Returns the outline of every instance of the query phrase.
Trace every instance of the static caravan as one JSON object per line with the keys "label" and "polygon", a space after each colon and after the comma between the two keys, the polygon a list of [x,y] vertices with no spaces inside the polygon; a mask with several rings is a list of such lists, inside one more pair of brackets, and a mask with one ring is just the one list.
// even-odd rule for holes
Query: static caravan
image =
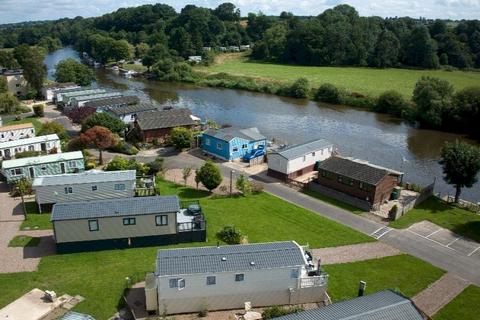
{"label": "static caravan", "polygon": [[312,261],[311,255],[294,241],[280,242],[176,249],[158,250],[155,274],[147,274],[145,290],[147,311],[171,314],[198,312],[206,308],[210,310],[241,309],[248,300],[255,307],[310,303],[323,301],[329,277]]}
{"label": "static caravan", "polygon": [[56,101],[57,105],[64,106],[69,105],[72,98],[76,97],[90,95],[98,94],[108,92],[104,89],[85,89],[83,90],[77,90],[69,91],[64,93],[62,92],[58,94],[57,93]]}
{"label": "static caravan", "polygon": [[320,139],[315,140],[285,148],[272,152],[268,154],[268,175],[285,181],[289,179],[294,179],[298,177],[314,171],[315,166],[317,162],[330,158],[334,150],[333,149],[333,144],[326,140]]}
{"label": "static caravan", "polygon": [[55,133],[50,135],[40,136],[5,142],[0,143],[0,159],[10,159],[19,153],[27,151],[34,151],[39,152],[44,154],[51,153],[61,153],[61,146],[59,137]]}
{"label": "static caravan", "polygon": [[114,107],[108,109],[104,111],[110,115],[121,120],[126,124],[133,124],[137,118],[138,114],[145,112],[157,110],[157,108],[150,104],[139,104],[137,105],[129,105]]}
{"label": "static caravan", "polygon": [[40,176],[56,175],[61,174],[83,172],[85,169],[83,155],[81,151],[76,151],[74,152],[68,152],[57,154],[46,155],[42,156],[25,158],[10,160],[6,160],[2,162],[2,173],[3,175],[9,183],[22,178],[33,179]]}
{"label": "static caravan", "polygon": [[36,201],[39,207],[40,211],[48,211],[54,203],[59,203],[85,201],[126,197],[132,197],[135,195],[136,175],[136,170],[114,171],[98,171],[92,170],[74,174],[67,174],[37,177],[33,181],[32,185],[35,192]]}
{"label": "static caravan", "polygon": [[54,83],[47,85],[43,86],[42,90],[42,94],[46,101],[53,101],[55,94],[55,92],[62,90],[69,89],[77,89],[81,88],[80,86],[72,82],[68,82],[64,83]]}
{"label": "static caravan", "polygon": [[51,220],[53,224],[55,239],[57,247],[57,252],[61,253],[135,247],[164,245],[182,242],[205,241],[206,237],[205,222],[200,210],[195,211],[181,208],[181,204],[177,196],[152,196],[108,199],[55,204],[52,211]]}
{"label": "static caravan", "polygon": [[137,96],[131,95],[129,96],[123,96],[93,100],[85,102],[84,107],[90,107],[94,108],[98,111],[103,111],[108,109],[120,107],[124,107],[130,105],[135,105],[139,103],[139,99]]}
{"label": "static caravan", "polygon": [[35,129],[32,123],[25,123],[23,124],[17,124],[4,126],[0,127],[0,143],[3,142],[11,141],[28,138],[35,137],[36,133],[35,134]]}
{"label": "static caravan", "polygon": [[71,108],[82,107],[86,102],[91,101],[102,99],[122,96],[122,93],[118,92],[107,92],[103,93],[89,95],[79,96],[71,98],[68,105]]}

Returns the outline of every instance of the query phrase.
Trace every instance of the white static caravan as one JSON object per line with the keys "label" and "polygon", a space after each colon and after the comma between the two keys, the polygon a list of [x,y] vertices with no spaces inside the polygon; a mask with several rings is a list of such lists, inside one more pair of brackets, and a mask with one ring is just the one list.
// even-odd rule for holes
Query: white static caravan
{"label": "white static caravan", "polygon": [[108,98],[119,97],[123,95],[122,93],[118,92],[107,92],[103,93],[80,96],[77,96],[70,99],[68,105],[69,108],[83,107],[88,101],[92,101],[97,100]]}
{"label": "white static caravan", "polygon": [[27,151],[34,151],[46,154],[51,152],[56,153],[61,153],[61,145],[59,137],[55,134],[49,134],[51,135],[40,136],[4,142],[0,143],[0,159],[4,159],[8,160],[15,156],[16,154]]}
{"label": "white static caravan", "polygon": [[313,171],[317,162],[330,158],[333,152],[333,144],[323,139],[317,139],[302,144],[296,145],[275,151],[268,154],[268,175],[283,180],[293,179]]}
{"label": "white static caravan", "polygon": [[104,89],[91,89],[81,88],[83,89],[78,89],[66,90],[65,93],[62,89],[59,93],[57,93],[55,98],[56,100],[57,105],[59,105],[64,106],[69,104],[73,98],[81,96],[91,95],[104,93],[108,91]]}
{"label": "white static caravan", "polygon": [[42,94],[45,99],[45,100],[49,101],[53,101],[53,100],[55,96],[55,92],[58,92],[62,90],[77,89],[78,89],[82,88],[78,85],[72,82],[67,82],[65,83],[54,83],[46,85],[42,87]]}
{"label": "white static caravan", "polygon": [[26,123],[22,124],[9,125],[0,127],[0,142],[3,142],[17,140],[27,138],[35,137],[36,133],[35,134],[35,129],[32,123]]}
{"label": "white static caravan", "polygon": [[112,116],[121,120],[126,124],[133,124],[137,118],[139,113],[158,110],[155,106],[148,104],[138,104],[136,105],[129,105],[114,107],[108,109],[103,111]]}
{"label": "white static caravan", "polygon": [[135,195],[136,177],[136,170],[114,171],[98,171],[92,170],[74,174],[64,174],[38,177],[33,180],[32,186],[35,191],[35,197],[41,213],[43,208],[48,211],[52,204],[80,201],[88,201],[115,198],[132,197]]}
{"label": "white static caravan", "polygon": [[145,289],[147,311],[171,314],[197,312],[206,309],[211,310],[239,309],[244,307],[245,302],[250,302],[253,307],[309,303],[323,301],[329,277],[311,262],[311,255],[294,241],[224,246],[158,250],[155,274],[147,274]]}

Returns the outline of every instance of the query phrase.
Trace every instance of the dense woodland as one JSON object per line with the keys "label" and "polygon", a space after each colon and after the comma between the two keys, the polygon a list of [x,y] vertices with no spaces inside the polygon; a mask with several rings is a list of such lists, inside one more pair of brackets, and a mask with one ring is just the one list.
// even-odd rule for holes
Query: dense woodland
{"label": "dense woodland", "polygon": [[278,62],[308,65],[343,65],[385,67],[397,67],[402,66],[426,68],[437,68],[443,64],[459,68],[480,68],[480,20],[463,21],[423,20],[407,18],[360,17],[352,6],[341,5],[312,17],[297,17],[290,13],[283,12],[278,18],[250,12],[247,17],[242,17],[239,10],[232,4],[226,2],[215,9],[209,9],[187,4],[178,14],[172,7],[163,4],[145,5],[133,8],[123,8],[100,17],[84,19],[80,17],[49,22],[0,26],[0,47],[13,48],[20,44],[39,45],[51,51],[61,45],[74,45],[80,50],[88,52],[96,59],[102,62],[121,58],[142,57],[154,46],[161,46],[161,50],[175,57],[179,56],[185,58],[190,55],[203,54],[202,47],[211,47],[247,44],[254,44],[253,58]]}

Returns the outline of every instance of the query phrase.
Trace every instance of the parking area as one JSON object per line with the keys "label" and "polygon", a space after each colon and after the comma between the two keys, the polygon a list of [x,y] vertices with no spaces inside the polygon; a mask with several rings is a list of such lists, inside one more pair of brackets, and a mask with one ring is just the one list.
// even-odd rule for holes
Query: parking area
{"label": "parking area", "polygon": [[431,222],[427,221],[423,221],[410,226],[407,230],[412,233],[443,246],[461,253],[467,256],[471,257],[475,257],[480,259],[480,244],[472,240],[464,238],[461,236],[447,229],[441,227]]}

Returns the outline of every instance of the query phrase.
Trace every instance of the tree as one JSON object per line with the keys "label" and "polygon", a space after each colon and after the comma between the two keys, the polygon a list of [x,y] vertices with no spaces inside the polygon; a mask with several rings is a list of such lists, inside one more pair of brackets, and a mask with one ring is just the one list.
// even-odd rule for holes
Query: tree
{"label": "tree", "polygon": [[96,108],[92,107],[84,106],[80,108],[74,108],[67,112],[66,114],[74,123],[79,124],[80,124],[93,114],[96,113]]}
{"label": "tree", "polygon": [[187,184],[187,181],[190,176],[192,172],[192,167],[188,166],[182,169],[182,177],[184,181],[184,186],[188,185]]}
{"label": "tree", "polygon": [[17,60],[16,60],[12,51],[1,50],[0,53],[0,66],[2,66],[9,69],[16,69],[20,67],[20,65]]}
{"label": "tree", "polygon": [[11,196],[20,196],[21,198],[22,204],[25,220],[27,219],[27,211],[24,198],[26,195],[30,195],[33,194],[32,184],[31,180],[30,180],[26,178],[22,178],[20,179],[15,181],[13,187],[11,191]]}
{"label": "tree", "polygon": [[33,105],[32,108],[35,116],[38,117],[43,117],[44,115],[44,105],[42,104],[35,104],[37,105]]}
{"label": "tree", "polygon": [[195,175],[194,179],[196,184],[196,189],[200,188],[199,187],[199,183],[201,182],[200,179],[199,170],[197,169],[195,169]]}
{"label": "tree", "polygon": [[398,65],[398,62],[400,50],[400,43],[398,39],[393,32],[387,30],[383,30],[378,39],[376,45],[370,65],[376,67],[384,68],[391,67]]}
{"label": "tree", "polygon": [[18,99],[10,93],[8,92],[4,92],[6,93],[0,93],[0,114],[11,114],[16,113],[20,104],[19,103]]}
{"label": "tree", "polygon": [[83,133],[81,133],[80,138],[84,145],[90,147],[97,149],[99,152],[99,164],[102,165],[103,163],[103,150],[115,146],[119,139],[108,129],[104,127],[99,126],[95,126],[90,128]]}
{"label": "tree", "polygon": [[245,196],[249,195],[252,191],[252,185],[250,181],[242,174],[236,179],[236,180],[235,184],[237,189],[242,192],[243,195]]}
{"label": "tree", "polygon": [[197,171],[197,175],[200,182],[210,191],[211,191],[219,186],[222,181],[222,176],[218,167],[213,162],[209,161],[208,161]]}
{"label": "tree", "polygon": [[437,68],[439,64],[438,57],[436,53],[437,47],[435,40],[431,39],[428,29],[424,26],[418,26],[412,30],[411,34],[408,40],[406,51],[406,61],[409,65],[422,67],[427,68]]}
{"label": "tree", "polygon": [[183,127],[176,127],[171,130],[169,141],[179,150],[190,148],[193,140],[193,134],[191,130],[187,128]]}
{"label": "tree", "polygon": [[480,148],[465,142],[457,141],[453,143],[446,143],[442,149],[441,154],[441,159],[439,162],[442,166],[445,182],[454,186],[456,190],[455,195],[455,202],[458,203],[462,189],[463,187],[470,188],[477,182],[477,176],[480,170]]}
{"label": "tree", "polygon": [[184,62],[179,62],[174,60],[170,58],[159,60],[159,61],[152,66],[152,72],[155,76],[157,80],[164,81],[176,81],[187,80],[191,78],[192,70],[190,65]]}
{"label": "tree", "polygon": [[137,44],[135,48],[135,54],[136,58],[141,59],[143,59],[146,55],[150,48],[150,46],[146,43],[142,42],[142,43]]}
{"label": "tree", "polygon": [[452,108],[452,100],[454,91],[453,87],[448,81],[437,78],[429,77],[422,77],[416,84],[413,94],[413,100],[416,104],[418,117],[423,124],[434,127],[440,127],[444,125],[444,121],[449,114]]}
{"label": "tree", "polygon": [[57,38],[53,38],[49,36],[44,36],[39,40],[38,45],[43,48],[47,50],[48,52],[52,52],[59,49],[62,45],[59,39]]}
{"label": "tree", "polygon": [[454,105],[455,111],[454,111],[458,127],[463,129],[470,133],[476,138],[480,138],[480,87],[467,87],[457,92],[454,97]]}
{"label": "tree", "polygon": [[0,93],[4,93],[8,91],[8,89],[7,82],[5,77],[0,77]]}
{"label": "tree", "polygon": [[402,95],[396,91],[390,90],[382,93],[379,97],[373,109],[377,112],[387,113],[398,117],[402,116],[402,113],[409,107],[408,102],[404,99]]}
{"label": "tree", "polygon": [[240,19],[240,10],[236,8],[234,4],[230,3],[221,3],[217,8],[213,10],[213,12],[220,20],[227,21],[239,21]]}
{"label": "tree", "polygon": [[81,86],[87,86],[91,84],[91,82],[95,80],[95,75],[93,71],[85,65],[71,58],[62,60],[56,65],[55,80],[61,83],[69,82],[73,82]]}
{"label": "tree", "polygon": [[56,134],[58,135],[60,139],[66,139],[67,135],[65,127],[63,126],[59,123],[55,121],[48,121],[43,124],[41,129],[38,134],[39,136],[43,135]]}
{"label": "tree", "polygon": [[308,98],[308,97],[310,93],[310,83],[308,79],[302,77],[298,79],[291,85],[289,89],[290,93],[290,96],[297,98]]}
{"label": "tree", "polygon": [[44,52],[37,47],[31,47],[23,45],[14,48],[14,55],[17,60],[20,64],[23,69],[23,74],[26,80],[32,88],[36,90],[38,95],[43,85],[44,79],[46,77],[47,73],[46,67],[44,63]]}
{"label": "tree", "polygon": [[102,112],[103,113],[94,113],[84,120],[82,124],[82,132],[86,132],[85,131],[96,126],[104,127],[108,129],[112,132],[121,135],[123,135],[126,126],[124,122],[117,118],[113,117],[106,113]]}
{"label": "tree", "polygon": [[142,59],[142,63],[143,65],[148,67],[149,68],[156,63],[162,59],[170,57],[170,54],[167,47],[165,45],[161,44],[157,44],[151,48],[147,51]]}
{"label": "tree", "polygon": [[340,91],[337,87],[332,84],[328,83],[325,83],[320,86],[317,91],[315,95],[315,100],[327,103],[336,104],[340,104],[342,101],[342,95]]}

